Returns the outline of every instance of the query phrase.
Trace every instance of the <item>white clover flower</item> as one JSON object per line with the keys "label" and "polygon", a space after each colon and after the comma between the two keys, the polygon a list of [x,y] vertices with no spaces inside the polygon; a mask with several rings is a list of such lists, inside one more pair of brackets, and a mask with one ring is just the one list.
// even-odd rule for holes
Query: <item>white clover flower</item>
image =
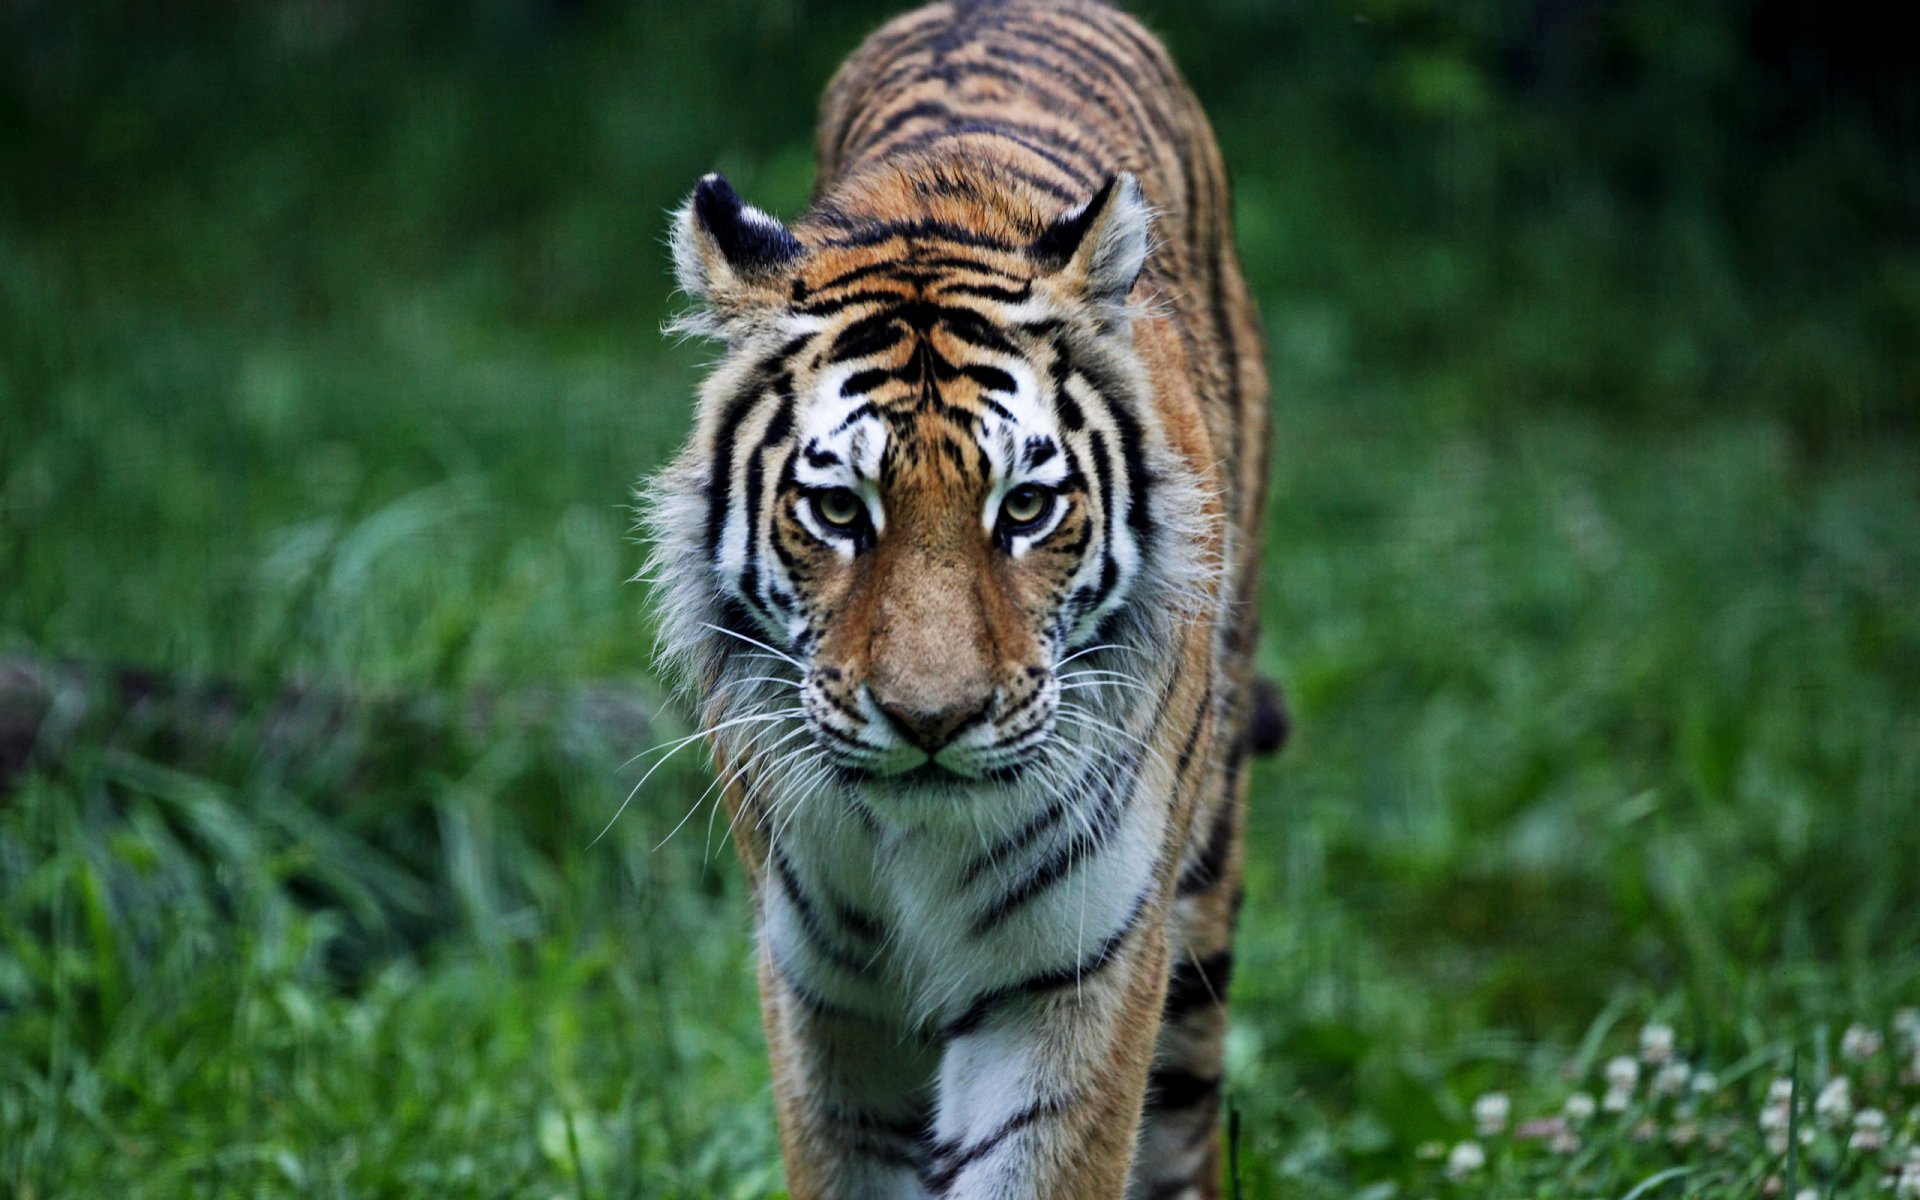
{"label": "white clover flower", "polygon": [[1641,1060],[1650,1065],[1662,1065],[1671,1059],[1675,1045],[1675,1033],[1670,1025],[1655,1023],[1643,1027],[1639,1039],[1639,1052]]}
{"label": "white clover flower", "polygon": [[1794,1200],[1820,1200],[1820,1196],[1818,1190],[1814,1188],[1804,1188],[1795,1193]]}
{"label": "white clover flower", "polygon": [[1668,1096],[1678,1095],[1685,1090],[1692,1073],[1687,1063],[1679,1060],[1673,1060],[1664,1065],[1655,1073],[1652,1084],[1653,1090],[1658,1094]]}
{"label": "white clover flower", "polygon": [[1640,1069],[1638,1063],[1632,1058],[1622,1055],[1610,1059],[1604,1069],[1604,1076],[1607,1081],[1609,1090],[1631,1092],[1638,1083]]}
{"label": "white clover flower", "polygon": [[1877,1108],[1865,1108],[1854,1117],[1853,1131],[1849,1139],[1849,1149],[1865,1152],[1876,1152],[1884,1147],[1889,1122],[1885,1113]]}
{"label": "white clover flower", "polygon": [[1840,1046],[1841,1055],[1848,1060],[1858,1063],[1867,1061],[1878,1054],[1883,1044],[1881,1035],[1878,1031],[1857,1023],[1849,1026],[1844,1032]]}
{"label": "white clover flower", "polygon": [[1467,1140],[1459,1143],[1453,1147],[1447,1158],[1445,1173],[1450,1179],[1461,1180],[1472,1175],[1485,1166],[1486,1155],[1482,1146],[1476,1141]]}
{"label": "white clover flower", "polygon": [[1415,1150],[1415,1158],[1425,1161],[1436,1161],[1446,1156],[1447,1150],[1445,1143],[1435,1140],[1430,1140],[1420,1144]]}
{"label": "white clover flower", "polygon": [[1691,1088],[1696,1094],[1709,1095],[1719,1090],[1719,1082],[1717,1076],[1710,1071],[1702,1070],[1694,1073],[1690,1083]]}
{"label": "white clover flower", "polygon": [[1770,1082],[1767,1097],[1767,1105],[1772,1106],[1786,1106],[1792,1101],[1794,1086],[1791,1080],[1783,1077],[1777,1077]]}
{"label": "white clover flower", "polygon": [[1920,1008],[1908,1007],[1897,1011],[1892,1020],[1892,1027],[1910,1042],[1920,1044]]}
{"label": "white clover flower", "polygon": [[1675,1125],[1670,1131],[1667,1139],[1670,1144],[1678,1148],[1685,1148],[1691,1145],[1700,1137],[1700,1127],[1696,1122],[1689,1120],[1683,1120]]}
{"label": "white clover flower", "polygon": [[1768,1133],[1764,1143],[1769,1153],[1775,1157],[1784,1156],[1788,1149],[1788,1137],[1784,1129]]}
{"label": "white clover flower", "polygon": [[1510,1116],[1511,1108],[1509,1097],[1502,1092],[1490,1092],[1479,1097],[1474,1103],[1472,1111],[1477,1131],[1482,1137],[1489,1137],[1500,1133],[1505,1130]]}
{"label": "white clover flower", "polygon": [[1770,1103],[1762,1108],[1758,1116],[1758,1125],[1763,1131],[1783,1131],[1790,1125],[1790,1110],[1788,1105]]}
{"label": "white clover flower", "polygon": [[1563,1129],[1553,1135],[1548,1143],[1549,1151],[1559,1155],[1570,1155],[1577,1152],[1581,1147],[1582,1143],[1578,1134],[1569,1129]]}
{"label": "white clover flower", "polygon": [[1563,1107],[1563,1114],[1571,1122],[1583,1122],[1591,1118],[1597,1110],[1596,1100],[1589,1092],[1579,1091],[1568,1096]]}
{"label": "white clover flower", "polygon": [[1845,1076],[1837,1076],[1822,1088],[1815,1101],[1814,1110],[1816,1117],[1830,1128],[1836,1128],[1846,1123],[1853,1111],[1849,1079]]}

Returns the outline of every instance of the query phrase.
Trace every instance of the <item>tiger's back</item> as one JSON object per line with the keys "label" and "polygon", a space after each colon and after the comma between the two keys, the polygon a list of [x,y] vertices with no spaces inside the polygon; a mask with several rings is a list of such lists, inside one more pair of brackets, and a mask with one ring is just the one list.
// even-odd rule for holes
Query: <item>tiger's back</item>
{"label": "tiger's back", "polygon": [[876,31],[836,75],[823,104],[814,202],[790,230],[709,176],[681,215],[674,248],[682,283],[705,307],[685,325],[724,338],[730,351],[704,387],[695,434],[652,502],[666,643],[699,686],[759,916],[761,990],[791,1194],[800,1198],[1217,1196],[1216,1129],[1250,725],[1254,587],[1266,461],[1267,389],[1258,323],[1234,254],[1225,171],[1203,112],[1161,48],[1132,18],[1092,0],[1008,0],[924,7]]}

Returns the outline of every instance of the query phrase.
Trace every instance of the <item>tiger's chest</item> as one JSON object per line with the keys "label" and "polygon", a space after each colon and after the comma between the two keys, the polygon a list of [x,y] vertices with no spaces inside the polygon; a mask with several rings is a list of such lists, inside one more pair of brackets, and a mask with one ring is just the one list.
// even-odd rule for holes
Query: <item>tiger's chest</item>
{"label": "tiger's chest", "polygon": [[762,938],[788,980],[829,1006],[920,1034],[956,1033],[999,1000],[1071,980],[1103,963],[1149,905],[1167,833],[1167,804],[1135,774],[1060,799],[1038,796],[997,807],[999,814],[981,825],[891,825],[856,813],[849,796],[839,806],[817,803],[791,821],[774,846],[762,884]]}

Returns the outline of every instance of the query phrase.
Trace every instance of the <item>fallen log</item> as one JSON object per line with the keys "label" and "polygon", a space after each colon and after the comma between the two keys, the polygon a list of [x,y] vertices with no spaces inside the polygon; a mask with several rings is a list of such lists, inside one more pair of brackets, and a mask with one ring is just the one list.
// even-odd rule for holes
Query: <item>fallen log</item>
{"label": "fallen log", "polygon": [[335,757],[366,741],[426,746],[514,735],[540,735],[570,757],[584,759],[632,753],[649,745],[651,712],[661,697],[643,686],[604,682],[568,687],[479,688],[459,696],[430,693],[372,694],[341,686],[298,682],[252,687],[228,680],[191,678],[140,668],[13,656],[0,658],[0,797],[12,792],[26,773],[58,763],[78,746],[133,749],[150,756],[158,746],[170,765],[188,768],[240,754],[247,757],[298,758],[309,753]]}

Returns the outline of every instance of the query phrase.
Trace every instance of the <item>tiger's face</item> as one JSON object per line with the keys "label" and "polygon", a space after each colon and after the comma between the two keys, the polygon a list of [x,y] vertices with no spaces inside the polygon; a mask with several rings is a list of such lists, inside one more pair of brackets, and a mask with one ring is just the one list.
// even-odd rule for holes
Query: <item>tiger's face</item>
{"label": "tiger's face", "polygon": [[832,337],[818,366],[804,372],[807,402],[797,407],[791,454],[775,485],[767,543],[786,595],[768,598],[769,615],[809,657],[801,701],[823,747],[847,770],[937,782],[949,776],[977,779],[1016,772],[1053,730],[1060,692],[1053,667],[1073,631],[1062,627],[1074,581],[1087,557],[1096,501],[1073,459],[1033,367],[1034,350],[994,333],[935,281],[902,286],[899,300],[876,300]]}
{"label": "tiger's face", "polygon": [[729,352],[706,386],[693,445],[664,479],[653,517],[671,597],[668,639],[701,647],[700,673],[723,718],[752,722],[754,704],[783,708],[834,774],[895,797],[1000,785],[1043,763],[1062,727],[1088,724],[1122,685],[1092,659],[1076,684],[1065,663],[1128,646],[1166,613],[1138,614],[1184,492],[1155,496],[1155,482],[1176,483],[1130,341],[1125,302],[1147,254],[1147,211],[1131,178],[1119,177],[1087,203],[1031,227],[1011,218],[993,236],[955,237],[966,226],[918,189],[923,220],[886,228],[839,213],[815,214],[793,232],[741,202],[718,176],[706,178],[680,216],[674,244],[682,285],[707,306],[690,324],[723,337]]}

